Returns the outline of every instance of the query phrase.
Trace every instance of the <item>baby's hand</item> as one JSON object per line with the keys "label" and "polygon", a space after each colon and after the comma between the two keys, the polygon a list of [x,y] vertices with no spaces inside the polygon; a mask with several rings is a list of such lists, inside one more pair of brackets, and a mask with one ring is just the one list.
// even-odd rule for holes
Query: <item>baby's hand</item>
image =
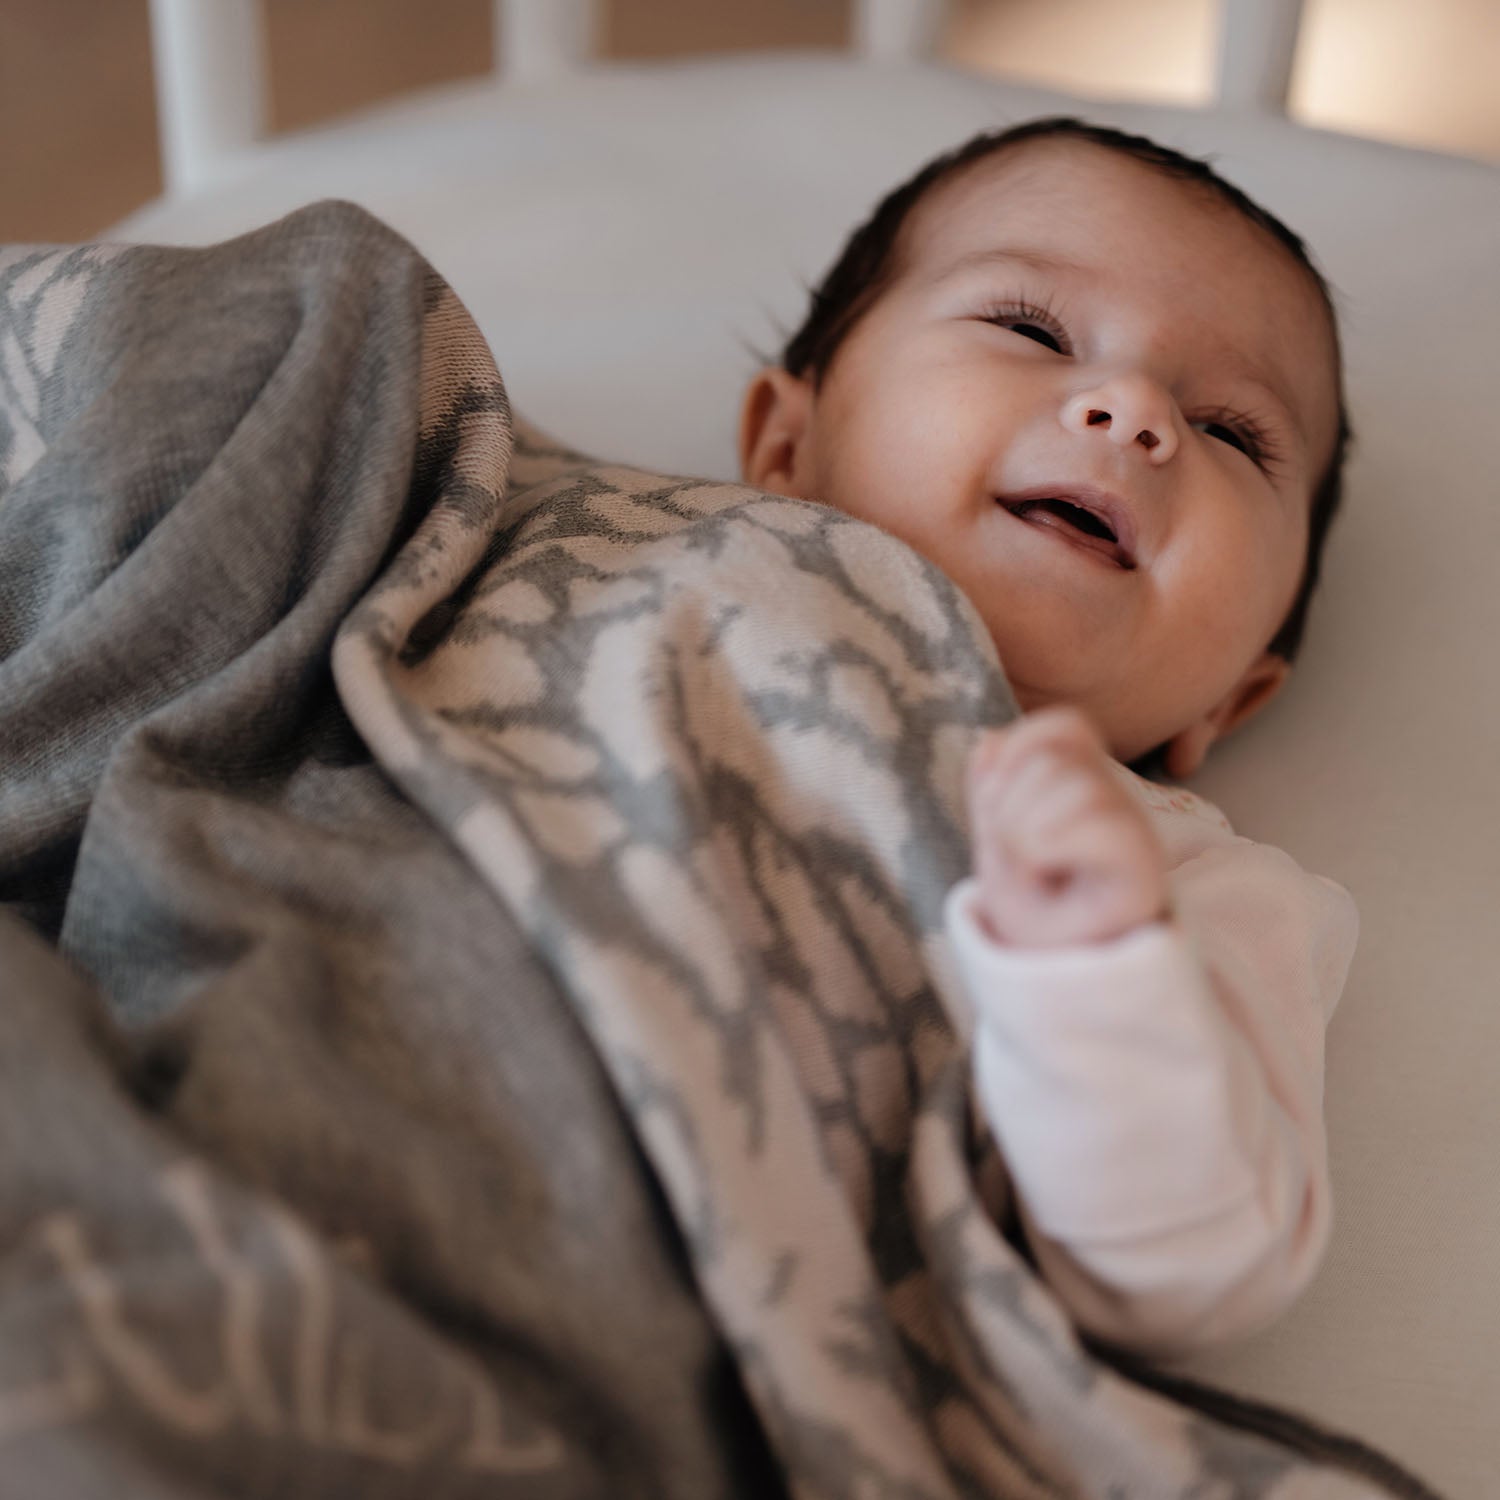
{"label": "baby's hand", "polygon": [[968,800],[982,923],[1000,943],[1021,947],[1051,947],[1104,941],[1167,915],[1168,887],[1165,854],[1145,813],[1115,777],[1107,748],[1092,722],[1078,709],[1057,707],[1036,711],[1007,728],[984,735],[971,758],[968,775]]}

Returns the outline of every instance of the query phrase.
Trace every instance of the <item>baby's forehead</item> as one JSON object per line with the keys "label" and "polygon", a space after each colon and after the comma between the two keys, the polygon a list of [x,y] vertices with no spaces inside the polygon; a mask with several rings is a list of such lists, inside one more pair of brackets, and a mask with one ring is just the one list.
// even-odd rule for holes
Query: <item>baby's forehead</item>
{"label": "baby's forehead", "polygon": [[1010,234],[1035,233],[1040,226],[1056,239],[1097,252],[1101,267],[1108,262],[1111,243],[1104,235],[1125,228],[1170,252],[1185,222],[1205,236],[1230,236],[1251,257],[1300,286],[1308,277],[1289,249],[1209,180],[1193,179],[1125,150],[1089,140],[1045,137],[1010,143],[961,166],[932,185],[909,210],[899,236],[899,261],[916,267],[959,238],[1002,242]]}

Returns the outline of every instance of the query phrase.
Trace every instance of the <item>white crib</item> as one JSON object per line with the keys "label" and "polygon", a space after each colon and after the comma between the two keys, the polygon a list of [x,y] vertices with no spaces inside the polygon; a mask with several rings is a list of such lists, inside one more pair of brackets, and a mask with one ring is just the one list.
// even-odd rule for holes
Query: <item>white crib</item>
{"label": "white crib", "polygon": [[[264,132],[265,66],[258,0],[151,0],[153,52],[162,158],[168,192],[191,190],[212,181],[227,157],[252,148]],[[1216,99],[1221,107],[1285,110],[1304,0],[1222,0]],[[601,0],[495,0],[496,74],[502,83],[537,82],[577,69],[594,55]],[[853,7],[855,54],[871,60],[913,60],[931,55],[950,6],[947,0],[857,0]]]}
{"label": "white crib", "polygon": [[1356,446],[1305,650],[1282,701],[1218,752],[1196,782],[1248,834],[1280,845],[1353,891],[1364,915],[1361,950],[1328,1042],[1328,1109],[1338,1223],[1325,1272],[1288,1320],[1244,1348],[1195,1364],[1193,1373],[1308,1413],[1381,1445],[1456,1500],[1500,1495],[1500,1198],[1492,1165],[1500,1137],[1500,920],[1500,825],[1494,783],[1500,760],[1500,694],[1492,658],[1500,633],[1500,494],[1491,440],[1500,332],[1500,169],[1303,127],[1284,117],[1300,0],[1232,0],[1223,7],[1217,103],[1199,110],[1076,97],[965,72],[931,60],[946,8],[937,0],[859,0],[853,54],[793,52],[608,65],[594,60],[595,0],[497,0],[498,79],[450,86],[294,136],[264,137],[256,0],[152,0],[168,195],[116,228],[124,238],[200,244],[249,228],[317,196],[357,199],[413,240],[457,289],[490,340],[518,410],[588,452],[662,471],[735,477],[734,431],[739,395],[756,359],[801,319],[808,287],[880,195],[932,155],[981,130],[1042,113],[1080,114],[1203,156],[1306,236],[1341,306]]}

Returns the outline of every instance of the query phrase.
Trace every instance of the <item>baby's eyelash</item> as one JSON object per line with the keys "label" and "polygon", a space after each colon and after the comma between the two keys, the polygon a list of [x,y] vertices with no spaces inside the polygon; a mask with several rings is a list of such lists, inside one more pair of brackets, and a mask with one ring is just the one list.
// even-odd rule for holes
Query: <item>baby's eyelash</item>
{"label": "baby's eyelash", "polygon": [[1003,325],[1032,325],[1051,335],[1062,347],[1062,352],[1071,352],[1071,344],[1066,331],[1050,303],[1037,304],[1025,299],[1015,299],[985,304],[978,313],[981,320]]}
{"label": "baby's eyelash", "polygon": [[1278,468],[1283,456],[1264,427],[1248,415],[1227,410],[1218,410],[1201,417],[1192,424],[1196,427],[1222,426],[1235,433],[1245,445],[1245,452],[1262,471],[1271,472]]}

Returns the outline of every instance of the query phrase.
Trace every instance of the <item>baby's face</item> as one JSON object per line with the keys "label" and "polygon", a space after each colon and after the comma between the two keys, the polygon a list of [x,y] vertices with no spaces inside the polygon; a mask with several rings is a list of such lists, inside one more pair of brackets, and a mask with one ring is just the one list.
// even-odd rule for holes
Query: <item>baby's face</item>
{"label": "baby's face", "polygon": [[819,392],[780,371],[762,372],[747,394],[740,449],[747,481],[830,504],[891,531],[941,567],[977,605],[1023,709],[1064,701],[1089,711],[1122,761],[1178,738],[1174,775],[1188,774],[1212,739],[1246,717],[1279,685],[1283,667],[1265,653],[1300,586],[1312,493],[1334,447],[1338,391],[1328,318],[1311,278],[1272,237],[1199,188],[1092,143],[1037,141],[978,163],[930,194],[906,223],[901,273],[845,338]]}

